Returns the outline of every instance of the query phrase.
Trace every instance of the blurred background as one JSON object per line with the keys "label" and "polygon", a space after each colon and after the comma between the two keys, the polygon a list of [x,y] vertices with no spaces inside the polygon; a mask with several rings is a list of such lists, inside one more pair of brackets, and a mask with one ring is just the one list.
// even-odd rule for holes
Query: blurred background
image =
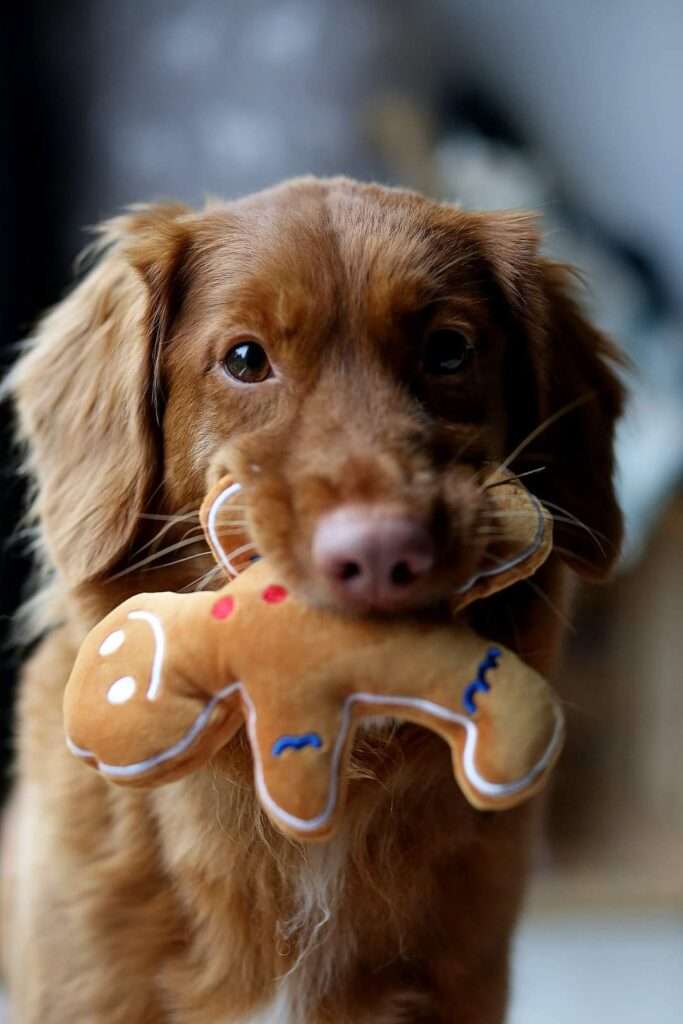
{"label": "blurred background", "polygon": [[[678,0],[309,0],[96,0],[32,1],[4,15],[6,160],[2,164],[3,260],[0,349],[3,370],[38,313],[68,288],[75,257],[88,239],[83,229],[132,201],[174,197],[200,204],[208,193],[231,197],[298,173],[345,174],[413,187],[472,208],[531,207],[543,211],[548,254],[577,263],[587,278],[586,302],[596,322],[617,338],[635,363],[630,409],[619,434],[619,485],[629,528],[626,551],[615,584],[583,593],[560,687],[569,715],[569,742],[551,793],[528,915],[516,945],[512,1024],[673,1022],[683,1015],[683,210],[683,4]],[[0,566],[3,764],[9,761],[15,656],[9,644],[9,622],[25,584],[27,563],[21,544],[12,542],[23,498],[13,473],[8,411],[2,411],[2,545]]]}

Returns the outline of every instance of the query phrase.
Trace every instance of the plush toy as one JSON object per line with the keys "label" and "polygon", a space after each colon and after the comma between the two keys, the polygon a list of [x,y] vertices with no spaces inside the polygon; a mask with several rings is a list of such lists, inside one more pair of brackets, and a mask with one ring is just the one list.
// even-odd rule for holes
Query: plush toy
{"label": "plush toy", "polygon": [[[223,479],[205,499],[200,517],[215,557],[233,579],[219,591],[186,594],[160,593],[138,595],[119,606],[90,632],[79,653],[65,693],[65,725],[69,749],[115,783],[148,786],[175,780],[207,763],[245,723],[252,752],[256,789],[265,811],[281,830],[300,839],[327,837],[342,813],[349,755],[356,730],[364,719],[384,715],[416,723],[439,734],[450,745],[455,776],[467,799],[479,809],[508,809],[539,789],[562,747],[563,721],[559,705],[544,680],[509,650],[483,639],[456,616],[453,621],[356,619],[306,605],[288,590],[266,559],[253,561],[253,545],[240,543],[229,558],[225,548],[235,548],[235,529],[223,522],[239,485]],[[493,491],[506,526],[505,557],[462,587],[453,600],[453,611],[531,574],[547,556],[551,545],[551,517],[517,481],[500,480]]]}

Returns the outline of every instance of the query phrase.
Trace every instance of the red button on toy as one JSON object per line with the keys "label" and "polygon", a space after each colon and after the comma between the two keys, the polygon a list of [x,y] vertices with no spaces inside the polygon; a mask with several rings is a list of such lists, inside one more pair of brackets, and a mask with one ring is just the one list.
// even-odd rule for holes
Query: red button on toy
{"label": "red button on toy", "polygon": [[274,604],[281,602],[288,596],[288,592],[282,585],[272,584],[267,587],[263,592],[262,597],[265,602]]}
{"label": "red button on toy", "polygon": [[233,611],[235,602],[233,597],[228,595],[216,601],[212,608],[211,612],[213,617],[220,620],[228,618]]}

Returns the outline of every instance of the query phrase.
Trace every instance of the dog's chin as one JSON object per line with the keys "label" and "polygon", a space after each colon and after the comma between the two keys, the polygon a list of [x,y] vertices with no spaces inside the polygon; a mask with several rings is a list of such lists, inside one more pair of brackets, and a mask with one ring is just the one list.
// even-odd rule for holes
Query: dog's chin
{"label": "dog's chin", "polygon": [[364,600],[332,592],[328,589],[322,591],[313,589],[310,600],[312,604],[344,615],[359,618],[374,618],[381,619],[413,617],[445,617],[448,611],[448,598],[446,594],[426,592],[422,595],[401,596],[391,599]]}

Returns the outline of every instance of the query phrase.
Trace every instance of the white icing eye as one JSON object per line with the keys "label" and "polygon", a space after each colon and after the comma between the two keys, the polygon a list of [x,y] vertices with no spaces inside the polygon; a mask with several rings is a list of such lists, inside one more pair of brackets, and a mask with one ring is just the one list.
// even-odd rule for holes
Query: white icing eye
{"label": "white icing eye", "polygon": [[106,656],[115,652],[123,645],[125,638],[125,634],[123,630],[119,629],[108,635],[102,643],[99,649],[99,654],[102,656]]}
{"label": "white icing eye", "polygon": [[113,704],[121,704],[126,702],[134,695],[136,687],[135,679],[130,676],[125,676],[115,681],[110,687],[107,693],[107,700]]}

